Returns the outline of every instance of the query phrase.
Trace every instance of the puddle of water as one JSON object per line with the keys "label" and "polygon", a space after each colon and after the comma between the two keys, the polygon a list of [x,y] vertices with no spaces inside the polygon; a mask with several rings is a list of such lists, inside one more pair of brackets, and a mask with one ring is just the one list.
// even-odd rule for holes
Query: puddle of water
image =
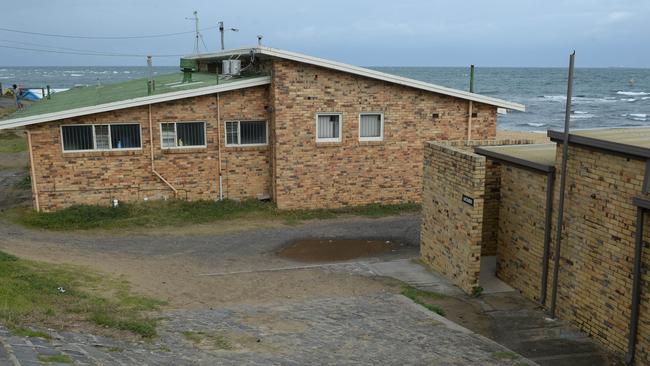
{"label": "puddle of water", "polygon": [[403,244],[394,241],[374,240],[334,239],[330,240],[324,239],[305,239],[298,240],[281,249],[279,253],[279,256],[302,262],[319,262],[340,261],[366,257],[371,257],[389,253],[398,250]]}

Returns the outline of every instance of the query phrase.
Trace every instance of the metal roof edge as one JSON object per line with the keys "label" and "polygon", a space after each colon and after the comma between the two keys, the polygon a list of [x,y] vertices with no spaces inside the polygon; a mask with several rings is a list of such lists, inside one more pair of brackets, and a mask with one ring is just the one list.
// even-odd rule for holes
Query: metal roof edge
{"label": "metal roof edge", "polygon": [[486,149],[479,146],[474,148],[474,152],[481,155],[497,160],[517,165],[526,168],[547,173],[555,172],[555,167],[551,165],[542,164],[523,159],[500,153],[487,149]]}
{"label": "metal roof edge", "polygon": [[[650,159],[650,149],[631,145],[625,144],[589,137],[572,134],[570,132],[569,137],[569,143],[590,147],[595,149],[608,151],[630,156],[646,159]],[[552,130],[548,130],[547,135],[553,142],[562,143],[564,142],[564,133],[559,131]]]}
{"label": "metal roof edge", "polygon": [[633,198],[633,203],[638,207],[648,210],[650,210],[650,198],[638,196]]}
{"label": "metal roof edge", "polygon": [[135,98],[88,107],[77,108],[62,111],[0,121],[0,130],[25,126],[35,124],[49,122],[57,120],[122,109],[186,98],[222,92],[251,87],[270,84],[271,80],[270,76],[265,76],[252,79],[249,79],[211,86],[161,94]]}
{"label": "metal roof edge", "polygon": [[376,79],[424,90],[496,106],[508,109],[525,112],[525,106],[522,104],[503,100],[478,94],[441,86],[417,80],[394,75],[370,69],[325,59],[306,55],[294,52],[263,46],[251,47],[228,50],[221,52],[205,54],[191,55],[186,57],[196,59],[216,57],[223,57],[243,54],[252,51],[266,55],[309,64]]}

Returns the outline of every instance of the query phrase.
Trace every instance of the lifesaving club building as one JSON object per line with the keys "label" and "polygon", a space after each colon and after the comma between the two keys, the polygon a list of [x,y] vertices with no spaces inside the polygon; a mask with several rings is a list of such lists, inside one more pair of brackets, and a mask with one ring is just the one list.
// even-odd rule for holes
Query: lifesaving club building
{"label": "lifesaving club building", "polygon": [[324,59],[267,47],[258,46],[208,54],[193,55],[181,59],[181,72],[115,84],[79,87],[55,94],[0,121],[0,129],[25,127],[28,137],[34,207],[38,210],[52,211],[74,204],[108,204],[115,199],[128,202],[172,198],[194,200],[265,198],[274,200],[280,209],[339,207],[375,203],[419,202],[421,198],[424,142],[434,140],[495,139],[497,108],[524,111],[524,105]]}

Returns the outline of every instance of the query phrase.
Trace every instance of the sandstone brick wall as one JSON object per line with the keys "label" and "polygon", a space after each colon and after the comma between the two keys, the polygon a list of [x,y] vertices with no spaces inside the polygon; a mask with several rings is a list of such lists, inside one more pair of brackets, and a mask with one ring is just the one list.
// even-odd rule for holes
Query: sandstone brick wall
{"label": "sandstone brick wall", "polygon": [[638,365],[650,365],[650,269],[650,212],[645,212],[644,234],[643,238],[644,244],[642,258],[642,272],[641,295],[640,308],[639,327],[637,335],[637,340],[636,357]]}
{"label": "sandstone brick wall", "polygon": [[[470,294],[479,283],[483,214],[483,203],[485,184],[485,170],[486,158],[481,156],[447,144],[430,142],[425,145],[424,164],[424,182],[422,202],[421,249],[421,258],[429,266],[444,275],[466,292]],[[463,194],[474,199],[474,206],[462,202]]]}
{"label": "sandstone brick wall", "polygon": [[[32,139],[36,183],[38,188],[41,208],[47,211],[58,209],[77,203],[94,204],[109,204],[112,198],[127,201],[139,201],[147,197],[152,199],[173,197],[173,192],[151,173],[148,107],[143,106],[68,119],[29,127]],[[221,125],[217,128],[217,104],[215,95],[178,100],[152,105],[154,155],[156,170],[179,191],[179,198],[194,200],[201,199],[217,199],[219,195],[218,146],[224,143],[224,121],[240,119],[268,119],[268,87],[263,86],[220,94]],[[251,148],[230,148],[222,145],[222,169],[225,197],[238,199],[270,193],[270,150],[268,146]],[[140,123],[142,149],[134,151],[63,153],[61,145],[60,124],[122,123]],[[167,150],[160,149],[160,122],[205,121],[207,148]]]}
{"label": "sandstone brick wall", "polygon": [[[565,216],[561,254],[557,309],[560,318],[571,320],[611,349],[622,352],[626,351],[630,311],[636,211],[631,198],[640,194],[645,166],[643,161],[572,145],[569,149],[568,170],[565,201]],[[647,244],[645,249],[644,276],[644,302],[641,309],[642,319],[638,334],[645,335],[650,334],[647,270],[649,262]],[[650,363],[647,357],[648,337],[643,335],[640,339],[645,359],[640,364]],[[561,146],[557,148],[556,169],[560,169],[561,155]],[[556,196],[555,207],[559,198],[559,175],[555,187]],[[557,222],[557,210],[554,210],[554,223]],[[650,228],[646,224],[646,233]],[[550,270],[554,267],[551,261]]]}
{"label": "sandstone brick wall", "polygon": [[[455,140],[466,138],[468,101],[300,63],[280,60],[274,62],[272,91],[275,129],[274,151],[275,198],[279,207],[283,209],[344,206],[379,202],[383,203],[420,202],[422,179],[423,143],[430,140]],[[316,143],[316,116],[318,112],[342,112],[342,141],[338,143]],[[359,112],[382,112],[384,116],[384,140],[380,142],[360,142],[358,138]],[[473,121],[473,136],[480,139],[494,138],[496,131],[496,107],[474,103],[474,111],[479,113]],[[433,113],[438,113],[439,117],[433,120]]]}
{"label": "sandstone brick wall", "polygon": [[542,265],[544,244],[547,188],[547,174],[509,164],[504,164],[501,169],[500,184],[500,192],[498,224],[497,259],[497,276],[508,284],[522,292],[526,297],[535,301],[539,301],[542,272]]}

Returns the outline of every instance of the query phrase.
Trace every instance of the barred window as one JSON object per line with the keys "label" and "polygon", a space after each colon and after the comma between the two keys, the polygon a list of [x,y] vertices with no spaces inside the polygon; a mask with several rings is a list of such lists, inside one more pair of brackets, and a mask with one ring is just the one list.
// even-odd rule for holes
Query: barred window
{"label": "barred window", "polygon": [[205,122],[170,122],[161,124],[161,142],[162,148],[201,147],[206,147],[206,140],[205,131],[206,127]]}
{"label": "barred window", "polygon": [[104,124],[102,125],[67,125],[61,126],[61,133],[63,141],[63,151],[69,151],[113,150],[124,149],[141,149],[141,133],[139,124]]}
{"label": "barred window", "polygon": [[229,146],[263,145],[267,144],[267,121],[228,121],[226,124],[225,135],[226,133],[226,144]]}
{"label": "barred window", "polygon": [[380,113],[361,113],[359,120],[359,139],[362,141],[378,141],[383,139],[383,115]]}
{"label": "barred window", "polygon": [[317,135],[316,142],[341,142],[341,114],[317,114],[317,119],[316,123],[317,131]]}

